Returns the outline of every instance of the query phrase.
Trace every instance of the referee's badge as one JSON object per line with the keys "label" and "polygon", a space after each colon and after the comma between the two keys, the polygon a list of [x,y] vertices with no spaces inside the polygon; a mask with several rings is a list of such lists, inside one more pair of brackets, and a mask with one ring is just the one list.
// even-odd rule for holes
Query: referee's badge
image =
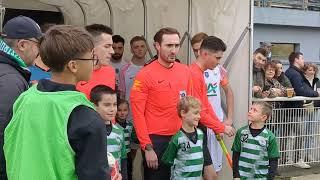
{"label": "referee's badge", "polygon": [[208,78],[209,77],[209,73],[207,72],[203,72],[205,73],[205,77]]}
{"label": "referee's badge", "polygon": [[179,92],[180,96],[180,99],[184,97],[186,97],[186,95],[187,95],[185,90]]}

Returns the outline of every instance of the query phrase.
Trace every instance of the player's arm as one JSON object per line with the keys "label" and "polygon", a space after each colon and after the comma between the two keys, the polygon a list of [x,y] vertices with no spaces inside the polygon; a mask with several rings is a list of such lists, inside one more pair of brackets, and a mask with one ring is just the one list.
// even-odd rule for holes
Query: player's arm
{"label": "player's arm", "polygon": [[226,97],[227,109],[227,119],[223,122],[227,125],[231,126],[233,123],[234,104],[234,97],[233,92],[229,83],[227,76],[222,74],[221,72],[222,78],[222,79],[220,83],[222,88],[224,91]]}
{"label": "player's arm", "polygon": [[147,128],[147,126],[144,114],[145,113],[146,103],[148,95],[148,94],[147,74],[140,73],[142,72],[138,73],[135,79],[131,92],[130,98],[133,117],[134,128],[139,130],[140,131],[136,131],[136,133],[142,149],[145,150],[146,145],[148,144],[152,145]]}
{"label": "player's arm", "polygon": [[166,150],[161,159],[163,163],[171,167],[173,165],[174,161],[175,157],[176,158],[178,150],[178,142],[176,138],[174,136],[171,141],[170,141],[168,146]]}
{"label": "player's arm", "polygon": [[269,163],[268,174],[268,179],[274,179],[274,178],[276,174],[278,165],[278,159],[280,156],[278,145],[276,139],[274,135],[273,134],[270,138],[267,150],[268,152]]}
{"label": "player's arm", "polygon": [[233,174],[233,178],[240,178],[239,167],[239,160],[241,149],[241,130],[238,130],[235,137],[232,148],[231,150],[233,151],[232,162],[233,162],[232,164]]}

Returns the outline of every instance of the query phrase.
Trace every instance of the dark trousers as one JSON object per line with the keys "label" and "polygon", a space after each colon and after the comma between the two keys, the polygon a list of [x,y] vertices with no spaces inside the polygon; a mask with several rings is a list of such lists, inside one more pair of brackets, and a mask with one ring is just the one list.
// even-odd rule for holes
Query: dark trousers
{"label": "dark trousers", "polygon": [[158,169],[155,170],[153,169],[148,168],[145,157],[144,152],[143,155],[144,175],[145,180],[169,180],[170,178],[171,171],[170,170],[171,168],[162,163],[161,159],[170,141],[172,136],[151,135],[150,135],[150,138],[152,142],[154,151],[157,155],[159,166],[158,164]]}

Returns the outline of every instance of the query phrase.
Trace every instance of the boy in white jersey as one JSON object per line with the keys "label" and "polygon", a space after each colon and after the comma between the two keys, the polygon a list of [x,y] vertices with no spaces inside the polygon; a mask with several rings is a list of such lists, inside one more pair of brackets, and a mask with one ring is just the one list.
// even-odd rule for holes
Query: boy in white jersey
{"label": "boy in white jersey", "polygon": [[[107,86],[103,85],[96,85],[91,91],[90,96],[90,100],[95,104],[96,110],[104,121],[106,126],[106,131],[107,151],[111,153],[120,165],[120,171],[123,179],[127,180],[127,162],[126,158],[127,154],[125,143],[124,133],[121,127],[118,125],[113,124],[117,111],[117,96],[115,90]],[[107,159],[107,153],[106,156]]]}
{"label": "boy in white jersey", "polygon": [[165,152],[162,157],[162,161],[166,164],[171,166],[171,175],[170,179],[183,179],[196,180],[201,179],[204,161],[203,154],[203,133],[200,129],[196,128],[200,119],[201,104],[199,100],[191,96],[187,96],[182,98],[179,102],[177,106],[178,114],[182,121],[182,127],[172,138]]}
{"label": "boy in white jersey", "polygon": [[265,102],[255,102],[251,107],[248,113],[248,120],[250,124],[239,129],[235,137],[232,148],[233,154],[233,175],[234,179],[258,179],[265,180],[274,179],[277,170],[278,160],[280,155],[277,143],[275,136],[271,131],[266,128],[265,123],[267,119],[271,116],[272,111],[272,107],[269,103]]}

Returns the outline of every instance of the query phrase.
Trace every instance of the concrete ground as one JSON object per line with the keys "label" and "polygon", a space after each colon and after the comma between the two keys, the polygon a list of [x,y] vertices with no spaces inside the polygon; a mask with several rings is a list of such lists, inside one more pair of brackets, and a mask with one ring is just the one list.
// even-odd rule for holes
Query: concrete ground
{"label": "concrete ground", "polygon": [[311,168],[309,169],[304,169],[298,168],[291,166],[283,168],[279,168],[280,175],[276,177],[276,180],[307,180],[305,179],[314,180],[320,180],[320,164],[311,164]]}

